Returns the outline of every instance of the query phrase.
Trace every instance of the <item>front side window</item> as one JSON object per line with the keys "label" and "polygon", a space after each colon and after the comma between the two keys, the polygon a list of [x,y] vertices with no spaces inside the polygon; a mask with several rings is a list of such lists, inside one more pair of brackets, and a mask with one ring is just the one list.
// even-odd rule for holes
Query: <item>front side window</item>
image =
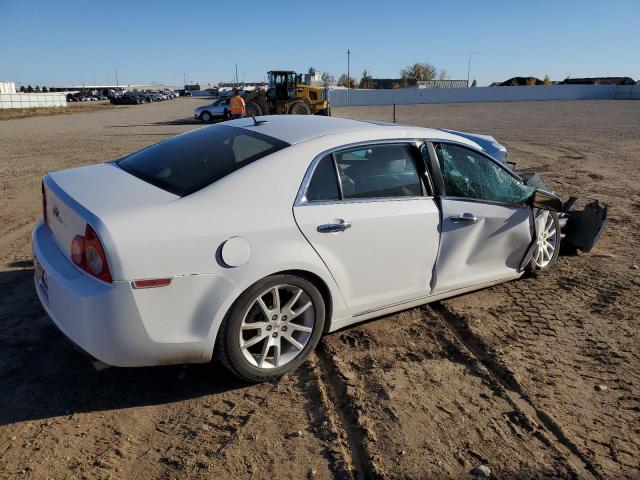
{"label": "front side window", "polygon": [[535,190],[523,184],[498,165],[486,157],[467,148],[456,145],[443,143],[435,145],[437,155],[445,186],[445,194],[449,196],[508,203],[519,204],[524,203]]}
{"label": "front side window", "polygon": [[406,197],[420,196],[423,194],[422,185],[415,163],[410,146],[405,144],[388,144],[359,147],[335,153],[334,155],[342,189],[343,199]]}
{"label": "front side window", "polygon": [[257,160],[287,147],[288,143],[269,136],[241,128],[220,125],[196,130],[164,141],[127,156],[116,163],[119,167],[131,174],[158,187],[180,196],[185,196],[209,185],[239,169]]}

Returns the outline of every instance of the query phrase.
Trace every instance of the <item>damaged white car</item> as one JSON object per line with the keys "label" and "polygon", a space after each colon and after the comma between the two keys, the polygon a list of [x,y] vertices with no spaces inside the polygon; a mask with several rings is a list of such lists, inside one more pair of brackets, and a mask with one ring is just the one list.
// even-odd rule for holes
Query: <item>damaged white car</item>
{"label": "damaged white car", "polygon": [[[364,320],[520,277],[523,273],[550,270],[558,256],[563,222],[580,230],[582,223],[572,220],[558,197],[527,182],[504,163],[503,149],[494,139],[438,130],[314,116],[277,116],[237,120],[188,132],[109,163],[47,174],[43,180],[44,218],[33,231],[36,290],[44,308],[60,330],[85,352],[107,364],[125,367],[210,361],[215,354],[235,375],[250,381],[271,380],[300,365],[322,335]],[[594,242],[604,223],[603,213],[589,241]]]}

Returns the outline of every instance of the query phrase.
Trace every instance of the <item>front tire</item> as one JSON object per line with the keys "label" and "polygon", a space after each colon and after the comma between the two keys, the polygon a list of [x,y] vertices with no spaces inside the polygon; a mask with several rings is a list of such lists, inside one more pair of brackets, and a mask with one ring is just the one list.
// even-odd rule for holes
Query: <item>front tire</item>
{"label": "front tire", "polygon": [[537,245],[532,257],[526,269],[531,275],[537,275],[551,270],[556,262],[560,251],[561,230],[557,213],[546,210],[539,210],[535,212],[535,217],[537,237]]}
{"label": "front tire", "polygon": [[205,111],[201,113],[200,118],[202,122],[207,123],[211,122],[212,118],[212,115],[207,111]]}
{"label": "front tire", "polygon": [[251,382],[261,382],[275,379],[300,366],[317,344],[323,332],[325,317],[325,305],[321,294],[314,284],[303,278],[288,274],[279,274],[264,278],[245,291],[234,304],[223,322],[218,333],[214,352],[221,362],[235,375],[244,380]]}

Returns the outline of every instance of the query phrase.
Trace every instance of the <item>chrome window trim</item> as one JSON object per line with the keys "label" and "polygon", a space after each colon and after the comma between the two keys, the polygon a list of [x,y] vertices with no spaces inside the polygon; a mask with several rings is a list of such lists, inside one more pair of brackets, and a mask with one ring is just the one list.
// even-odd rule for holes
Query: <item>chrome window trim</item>
{"label": "chrome window trim", "polygon": [[415,201],[418,200],[432,200],[435,198],[431,196],[408,196],[404,197],[385,197],[363,198],[340,200],[330,200],[308,201],[305,203],[294,205],[297,206],[311,206],[345,204],[370,203],[383,202]]}
{"label": "chrome window trim", "polygon": [[[411,146],[418,146],[427,140],[425,138],[408,138],[361,141],[330,148],[316,155],[307,169],[295,199],[294,206],[316,205],[323,204],[365,203],[372,201],[393,201],[422,198],[433,198],[432,196],[424,195],[417,197],[382,197],[355,199],[351,199],[332,201],[310,201],[306,199],[306,193],[314,173],[320,161],[328,155],[332,156],[339,184],[341,190],[341,184],[334,153],[352,148],[371,145],[398,144],[405,144]],[[415,170],[419,173],[417,166]]]}

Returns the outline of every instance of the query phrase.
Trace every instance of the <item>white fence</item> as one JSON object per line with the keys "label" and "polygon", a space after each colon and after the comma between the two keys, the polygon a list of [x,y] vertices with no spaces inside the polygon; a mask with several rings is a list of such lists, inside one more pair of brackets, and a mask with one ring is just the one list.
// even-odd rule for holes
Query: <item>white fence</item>
{"label": "white fence", "polygon": [[544,86],[475,87],[461,88],[435,88],[425,89],[409,88],[384,90],[346,89],[327,90],[327,98],[332,106],[352,106],[404,104],[466,103],[475,102],[497,102],[563,100],[629,99],[640,99],[640,86],[590,85],[551,85]]}
{"label": "white fence", "polygon": [[616,89],[614,98],[620,100],[640,100],[640,83],[635,85],[625,86],[617,86]]}
{"label": "white fence", "polygon": [[0,109],[17,108],[52,107],[66,107],[67,105],[65,93],[12,93],[8,94],[0,94]]}

